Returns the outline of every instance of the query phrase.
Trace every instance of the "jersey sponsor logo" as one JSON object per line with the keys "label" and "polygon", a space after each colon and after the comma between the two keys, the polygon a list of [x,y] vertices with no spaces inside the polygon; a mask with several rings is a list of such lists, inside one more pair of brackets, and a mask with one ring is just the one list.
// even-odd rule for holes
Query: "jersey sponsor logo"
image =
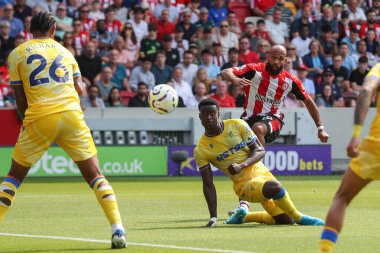
{"label": "jersey sponsor logo", "polygon": [[288,83],[284,83],[282,87],[282,88],[285,92],[290,86]]}
{"label": "jersey sponsor logo", "polygon": [[256,94],[255,97],[255,99],[261,101],[265,103],[269,103],[273,105],[274,106],[275,106],[279,107],[281,103],[281,100],[278,100],[266,97],[259,94]]}
{"label": "jersey sponsor logo", "polygon": [[246,143],[243,141],[242,141],[239,143],[234,147],[230,148],[227,150],[219,154],[216,158],[217,161],[222,161],[229,157],[229,156],[234,154],[238,152],[238,151],[246,146]]}

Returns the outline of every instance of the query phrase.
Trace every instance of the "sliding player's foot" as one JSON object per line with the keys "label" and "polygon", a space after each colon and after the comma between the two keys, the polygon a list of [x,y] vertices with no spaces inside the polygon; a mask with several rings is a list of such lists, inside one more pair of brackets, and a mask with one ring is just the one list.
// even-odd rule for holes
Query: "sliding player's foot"
{"label": "sliding player's foot", "polygon": [[306,215],[302,215],[301,219],[299,221],[295,222],[300,225],[315,226],[323,226],[325,224],[323,220],[321,220],[321,219]]}
{"label": "sliding player's foot", "polygon": [[235,213],[231,215],[231,217],[224,223],[229,224],[242,224],[244,221],[245,217],[248,213],[248,212],[247,208],[242,207],[238,207],[240,208],[237,208]]}
{"label": "sliding player's foot", "polygon": [[116,232],[112,234],[112,240],[111,238],[112,245],[112,249],[115,249],[126,248],[127,246],[126,236],[124,231],[119,229],[115,231]]}

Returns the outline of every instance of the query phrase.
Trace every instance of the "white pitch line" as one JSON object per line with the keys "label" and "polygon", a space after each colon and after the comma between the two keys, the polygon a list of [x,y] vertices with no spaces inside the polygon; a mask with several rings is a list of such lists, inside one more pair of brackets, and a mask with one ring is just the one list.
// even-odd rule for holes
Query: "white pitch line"
{"label": "white pitch line", "polygon": [[[176,249],[183,250],[202,251],[209,252],[233,253],[254,253],[256,252],[246,251],[229,250],[217,249],[202,248],[188,247],[183,246],[167,245],[156,244],[142,243],[134,243],[128,242],[128,245],[141,246],[149,247],[164,248]],[[0,233],[0,236],[6,236],[21,237],[34,238],[53,239],[60,240],[79,241],[84,242],[105,243],[110,243],[110,240],[88,239],[90,238],[79,238],[55,236],[34,235],[24,234],[2,233]]]}

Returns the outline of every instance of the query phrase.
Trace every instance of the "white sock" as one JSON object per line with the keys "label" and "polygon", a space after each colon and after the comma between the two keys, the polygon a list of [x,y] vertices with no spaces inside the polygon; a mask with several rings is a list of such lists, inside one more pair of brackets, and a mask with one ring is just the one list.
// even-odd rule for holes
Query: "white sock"
{"label": "white sock", "polygon": [[125,230],[122,224],[120,223],[116,223],[112,225],[112,233],[115,233],[116,231],[117,230],[121,230],[125,232]]}
{"label": "white sock", "polygon": [[249,210],[249,202],[242,200],[241,200],[239,204],[239,206],[245,208],[247,210]]}

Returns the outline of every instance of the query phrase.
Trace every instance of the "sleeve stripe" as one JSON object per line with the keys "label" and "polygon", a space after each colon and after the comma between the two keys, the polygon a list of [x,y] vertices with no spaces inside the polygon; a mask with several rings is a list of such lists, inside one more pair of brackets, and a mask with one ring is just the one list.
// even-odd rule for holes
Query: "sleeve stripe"
{"label": "sleeve stripe", "polygon": [[80,72],[77,72],[73,73],[73,75],[74,77],[79,76],[81,76],[81,73]]}
{"label": "sleeve stripe", "polygon": [[10,85],[22,85],[23,84],[21,80],[13,80],[15,81],[10,81]]}
{"label": "sleeve stripe", "polygon": [[199,168],[199,171],[201,171],[211,166],[209,165],[211,164],[207,164]]}

